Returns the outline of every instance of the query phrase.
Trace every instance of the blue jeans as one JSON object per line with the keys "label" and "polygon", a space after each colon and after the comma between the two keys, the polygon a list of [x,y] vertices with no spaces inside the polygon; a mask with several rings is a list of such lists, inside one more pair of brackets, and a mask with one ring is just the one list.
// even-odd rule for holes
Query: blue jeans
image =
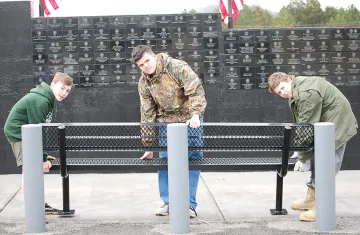
{"label": "blue jeans", "polygon": [[[197,208],[196,196],[198,185],[199,178],[200,174],[200,170],[189,170],[189,190],[190,194],[189,197],[190,207]],[[168,170],[158,170],[158,179],[160,198],[163,200],[164,204],[169,204],[168,180]],[[203,127],[201,126],[198,128],[192,128],[188,127],[188,137],[189,135],[188,144],[190,146],[203,146],[203,140],[196,137],[202,136],[203,132]],[[188,155],[189,159],[194,158],[203,158],[203,152],[189,152]],[[160,136],[166,136],[166,127],[160,127]],[[168,156],[167,152],[160,152],[159,155],[160,158],[167,158]],[[166,139],[162,139],[160,142],[160,146],[166,144]],[[204,119],[200,119],[201,123]],[[191,136],[195,136],[195,138],[191,138]]]}

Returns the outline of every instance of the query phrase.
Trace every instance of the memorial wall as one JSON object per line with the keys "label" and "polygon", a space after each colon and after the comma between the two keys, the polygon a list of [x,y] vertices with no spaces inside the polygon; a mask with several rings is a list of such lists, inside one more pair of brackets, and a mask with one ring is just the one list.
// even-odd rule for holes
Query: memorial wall
{"label": "memorial wall", "polygon": [[221,25],[218,14],[198,14],[194,15],[152,15],[126,16],[63,18],[33,18],[32,38],[33,46],[33,58],[35,85],[42,81],[48,82],[57,71],[65,72],[72,76],[77,87],[104,87],[130,85],[137,85],[140,75],[140,70],[131,60],[131,51],[138,45],[146,45],[152,48],[154,52],[161,52],[169,54],[173,57],[187,61],[193,69],[205,83],[214,84],[219,78],[219,36],[221,32]]}
{"label": "memorial wall", "polygon": [[29,1],[0,1],[0,88],[0,174],[10,174],[22,172],[16,165],[16,161],[10,146],[4,134],[3,128],[10,110],[17,100],[18,100],[33,87],[34,83],[33,78],[33,65],[31,43],[31,23]]}
{"label": "memorial wall", "polygon": [[293,29],[274,29],[268,30],[264,29],[252,30],[231,31],[227,30],[223,32],[224,48],[224,59],[225,63],[224,76],[226,80],[227,89],[266,89],[269,75],[278,71],[284,72],[296,76],[319,76],[324,77],[330,82],[337,86],[360,86],[360,28],[301,28]]}
{"label": "memorial wall", "polygon": [[[139,44],[148,45],[156,52],[163,52],[187,62],[199,76],[203,82],[208,104],[205,114],[204,122],[293,122],[286,100],[269,93],[267,89],[267,79],[270,74],[277,71],[283,71],[294,75],[323,76],[339,88],[350,101],[356,117],[360,117],[360,28],[311,28],[222,30],[219,14],[140,15],[132,16],[75,17],[51,18],[30,18],[29,1],[19,1],[15,2],[0,2],[0,22],[12,22],[11,26],[7,24],[0,24],[1,33],[0,40],[4,46],[0,55],[0,64],[3,68],[0,86],[1,90],[1,118],[3,125],[11,108],[18,99],[41,81],[50,83],[55,71],[61,71],[69,74],[74,78],[75,86],[69,97],[63,102],[56,106],[53,122],[140,122],[140,108],[137,82],[140,76],[140,71],[130,58],[132,49]],[[9,173],[19,173],[10,146],[2,134],[0,151],[4,161],[0,166],[0,174]],[[348,144],[342,169],[360,169],[359,150],[357,143],[360,139],[357,134]],[[130,157],[141,157],[141,152],[112,153],[96,153],[70,153],[69,157],[100,157],[112,157],[123,155]],[[233,156],[239,154],[229,153],[206,153],[206,157]],[[241,153],[241,156],[258,156],[265,153]],[[16,20],[12,18],[14,14],[19,15]]]}
{"label": "memorial wall", "polygon": [[313,28],[281,29],[226,30],[222,33],[219,14],[203,14],[185,15],[161,15],[59,18],[33,18],[32,38],[33,46],[33,64],[34,86],[41,81],[49,82],[56,71],[60,71],[70,74],[74,79],[76,87],[104,87],[118,85],[136,85],[141,71],[131,61],[131,50],[138,45],[148,45],[156,52],[163,52],[189,63],[205,84],[224,83],[227,90],[236,90],[267,89],[267,77],[273,72],[280,71],[297,76],[322,76],[337,86],[360,86],[360,29],[354,28]]}

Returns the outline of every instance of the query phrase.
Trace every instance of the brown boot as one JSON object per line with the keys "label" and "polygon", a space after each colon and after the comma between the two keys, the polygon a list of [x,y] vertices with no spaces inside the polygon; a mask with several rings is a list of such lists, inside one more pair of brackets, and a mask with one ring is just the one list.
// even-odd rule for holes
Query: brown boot
{"label": "brown boot", "polygon": [[291,203],[291,208],[295,210],[310,210],[315,207],[315,189],[309,187],[307,192],[307,196],[305,200],[298,201],[294,202]]}
{"label": "brown boot", "polygon": [[314,222],[316,218],[316,210],[314,206],[313,208],[305,212],[301,213],[299,218],[300,218],[301,221],[312,222]]}

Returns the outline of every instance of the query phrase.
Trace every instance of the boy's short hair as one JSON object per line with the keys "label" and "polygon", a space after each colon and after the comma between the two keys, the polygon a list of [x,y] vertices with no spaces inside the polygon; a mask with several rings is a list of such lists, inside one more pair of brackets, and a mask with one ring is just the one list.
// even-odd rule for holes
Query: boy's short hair
{"label": "boy's short hair", "polygon": [[72,88],[73,84],[73,80],[68,74],[60,72],[57,72],[54,77],[52,81],[52,82],[57,83],[59,82],[67,86],[71,86]]}
{"label": "boy's short hair", "polygon": [[139,45],[137,46],[133,49],[131,54],[133,63],[135,63],[142,58],[143,54],[147,52],[147,53],[152,54],[154,54],[151,48],[145,45]]}
{"label": "boy's short hair", "polygon": [[271,74],[268,80],[268,88],[271,93],[274,93],[274,90],[278,87],[281,82],[285,82],[288,81],[288,78],[292,78],[292,76],[290,76],[287,74],[283,72],[276,72],[272,74]]}

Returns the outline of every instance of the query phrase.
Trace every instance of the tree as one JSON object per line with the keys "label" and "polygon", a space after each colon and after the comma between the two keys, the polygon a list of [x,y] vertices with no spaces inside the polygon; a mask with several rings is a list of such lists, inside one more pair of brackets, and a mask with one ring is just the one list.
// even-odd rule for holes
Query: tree
{"label": "tree", "polygon": [[332,17],[336,16],[339,12],[339,10],[334,7],[330,6],[326,6],[328,7],[325,7],[325,9],[323,13],[322,23],[325,24],[329,22]]}
{"label": "tree", "polygon": [[194,9],[192,9],[188,11],[185,9],[181,12],[184,14],[195,14],[196,12],[196,10]]}
{"label": "tree", "polygon": [[338,13],[338,14],[330,19],[328,23],[328,26],[341,26],[346,25],[347,21],[347,20],[344,14]]}
{"label": "tree", "polygon": [[239,27],[237,28],[244,27],[249,27],[254,25],[255,20],[255,16],[252,10],[246,5],[245,4],[243,9],[239,11],[239,14],[237,20],[234,24],[234,28]]}
{"label": "tree", "polygon": [[349,24],[358,24],[358,23],[360,20],[360,13],[358,9],[357,9],[355,5],[351,4],[353,5],[350,5],[346,11],[345,18]]}
{"label": "tree", "polygon": [[210,12],[217,13],[221,13],[220,10],[219,6],[218,8],[217,6],[216,9],[215,7],[213,11]]}
{"label": "tree", "polygon": [[290,0],[290,2],[286,7],[289,12],[295,19],[297,23],[301,25],[306,17],[305,12],[305,4],[303,0]]}
{"label": "tree", "polygon": [[269,11],[258,6],[256,6],[253,11],[254,17],[255,17],[255,21],[253,25],[253,26],[262,27],[267,27],[271,25],[273,20],[273,17]]}
{"label": "tree", "polygon": [[[352,26],[358,26],[360,21],[360,10],[353,4],[346,9],[329,6],[322,10],[319,0],[290,0],[289,4],[281,8],[278,14],[274,16],[271,12],[259,6],[251,6],[245,5],[243,9],[239,13],[238,19],[234,24],[234,28],[259,27],[281,27],[304,26],[345,26],[343,25]],[[215,10],[219,11],[218,6]],[[227,25],[223,24],[224,29]],[[185,10],[186,13],[189,13]]]}
{"label": "tree", "polygon": [[307,25],[317,25],[321,23],[322,21],[322,15],[323,17],[321,6],[318,0],[306,0],[306,3],[304,8],[304,12],[303,12],[306,17],[301,19],[301,23]]}
{"label": "tree", "polygon": [[275,18],[273,22],[275,23],[273,25],[276,27],[295,26],[298,25],[295,18],[289,11],[286,7],[283,7],[280,11],[278,15]]}

